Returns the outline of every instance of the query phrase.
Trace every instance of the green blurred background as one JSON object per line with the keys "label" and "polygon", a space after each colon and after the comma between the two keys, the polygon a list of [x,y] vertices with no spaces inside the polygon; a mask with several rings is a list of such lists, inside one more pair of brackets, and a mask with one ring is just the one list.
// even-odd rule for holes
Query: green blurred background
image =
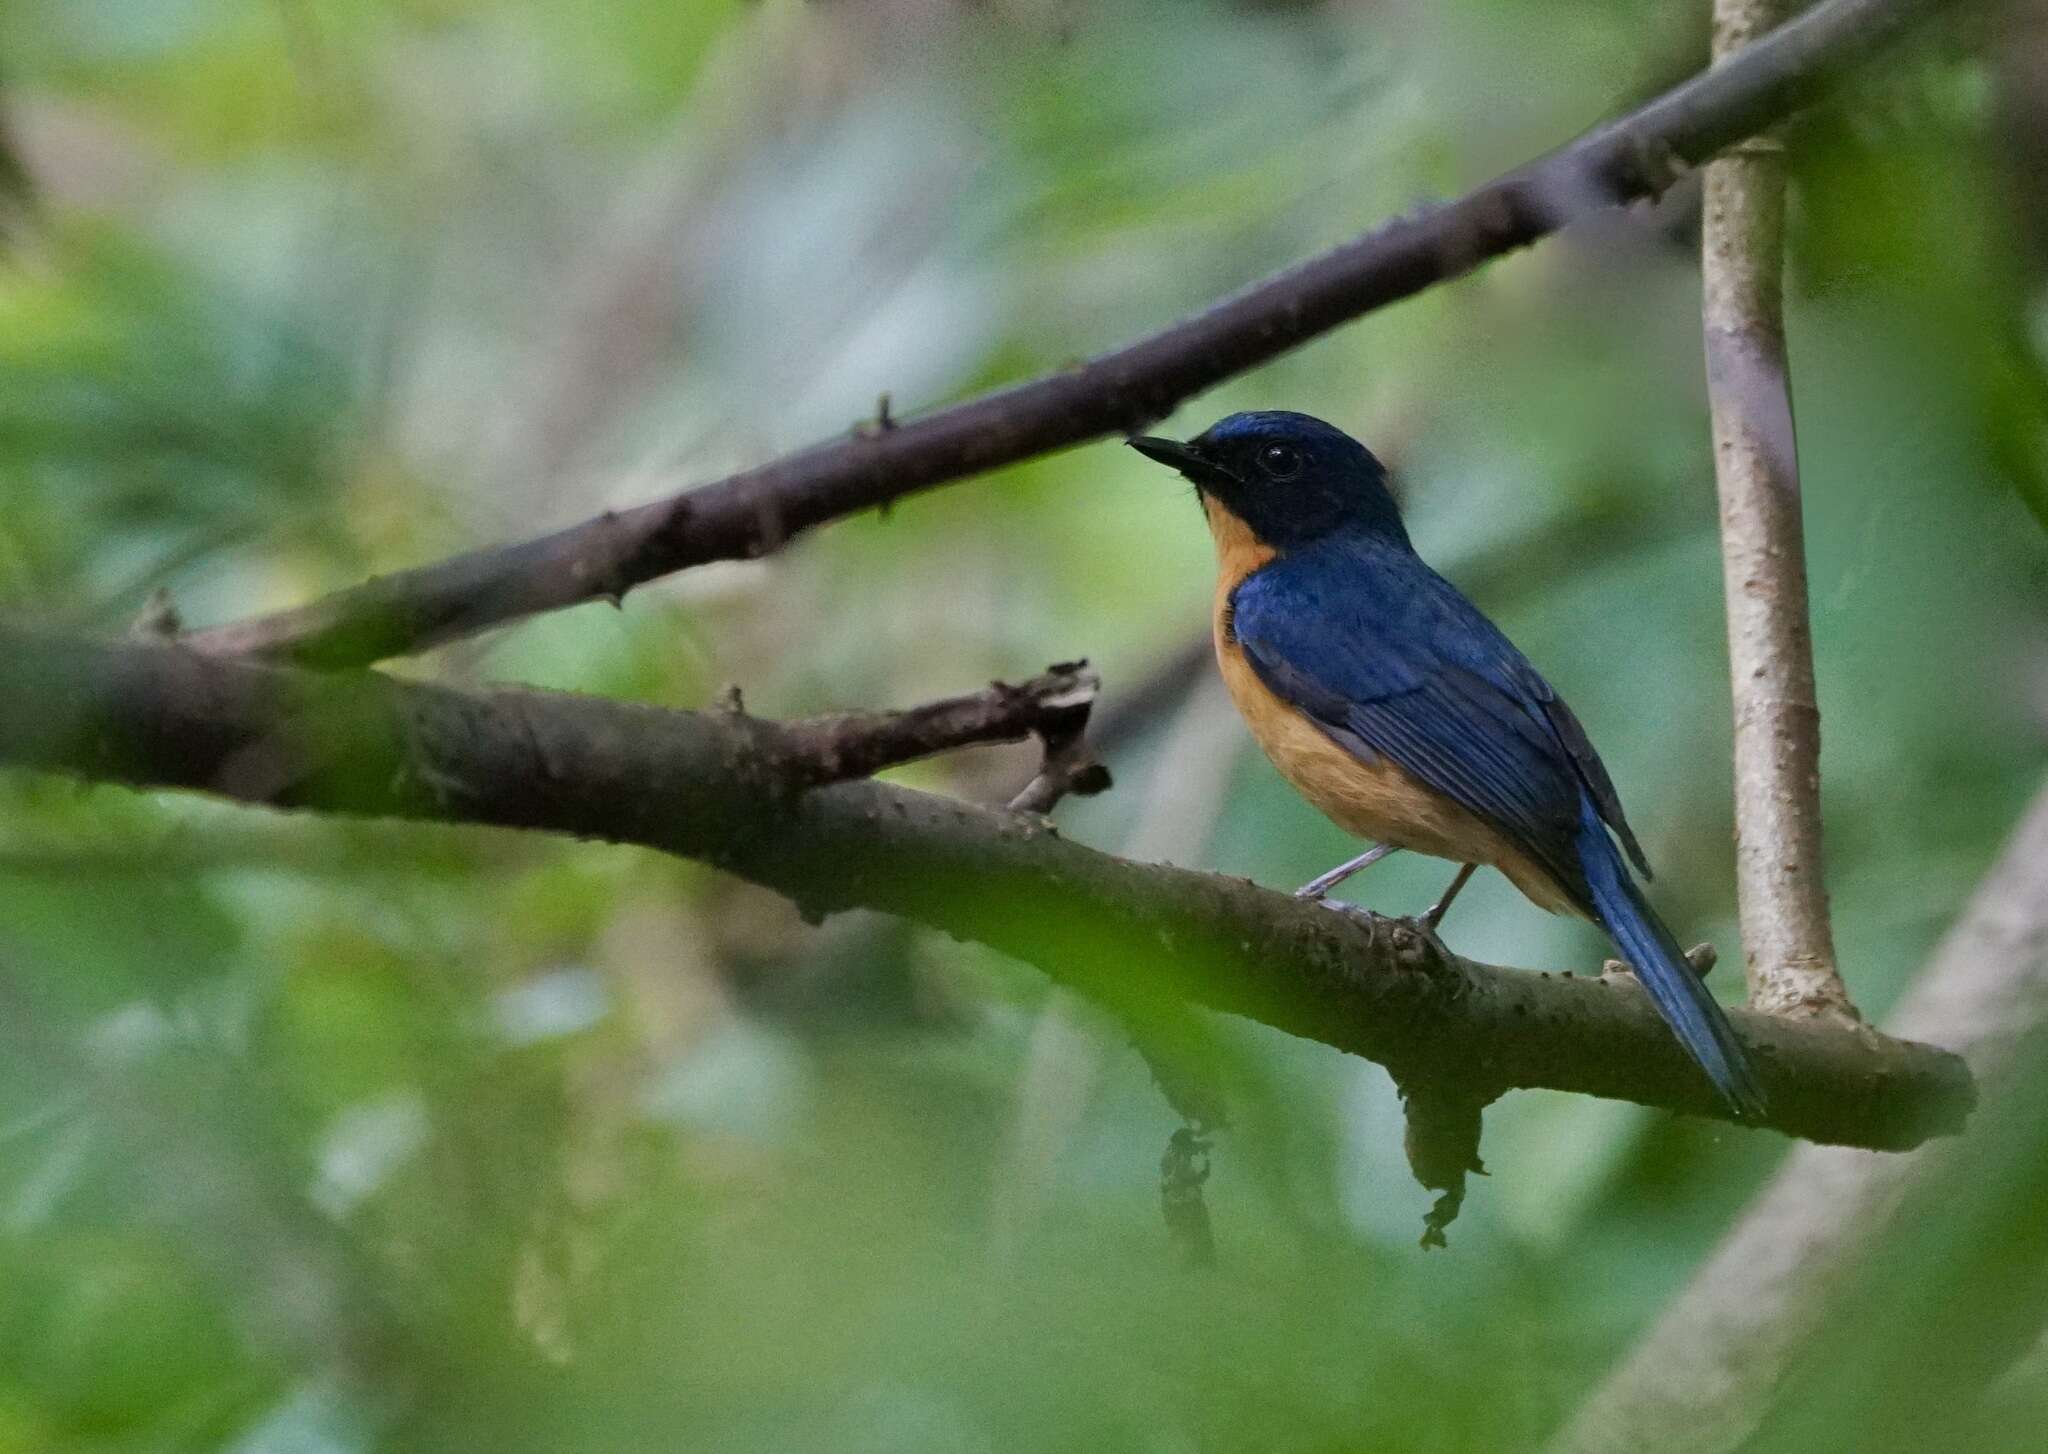
{"label": "green blurred background", "polygon": [[[0,1450],[1505,1450],[1539,1444],[1677,1288],[1785,1149],[1782,1140],[1560,1095],[1517,1093],[1487,1113],[1487,1164],[1444,1253],[1424,1254],[1393,1088],[1377,1067],[1232,1021],[1216,1034],[1250,1082],[1208,1187],[1219,1265],[1184,1271],[1159,1219],[1158,1158],[1175,1120],[1122,1031],[1027,969],[903,924],[853,914],[810,928],[777,898],[654,854],[499,833],[310,821],[4,774],[0,815]],[[1392,214],[1482,180],[1701,64],[1705,4],[1440,0],[1258,5],[906,0],[811,5],[668,0],[7,0],[0,26],[0,611],[99,630],[125,630],[161,589],[191,624],[291,603],[379,571],[574,521],[848,429],[888,390],[899,414],[1050,368],[1124,340]],[[1795,127],[1791,338],[1806,487],[1837,940],[1858,1002],[1881,1016],[1967,894],[2040,777],[2047,698],[2048,21],[2025,7],[1943,29]],[[1191,432],[1234,407],[1297,407],[1352,427],[1396,465],[1419,546],[1488,608],[1572,700],[1614,769],[1680,935],[1721,945],[1724,992],[1739,982],[1727,792],[1728,708],[1697,310],[1696,188],[1682,187],[1350,327],[1188,406],[1163,428]],[[1252,752],[1204,673],[1124,708],[1205,626],[1211,563],[1198,511],[1154,469],[1110,444],[1071,451],[817,533],[767,562],[721,565],[446,649],[400,670],[700,706],[731,682],[765,715],[906,704],[1085,654],[1104,671],[1116,790],[1059,814],[1084,842],[1292,886],[1353,850]],[[1601,944],[1482,876],[1450,922],[1452,947],[1502,964],[1596,967]],[[2048,1359],[2037,1356],[1946,1429],[1954,1448],[2039,1449]],[[1029,752],[989,750],[902,774],[935,789],[994,801],[1030,771]],[[1349,891],[1390,912],[1428,904],[1447,870],[1397,858]],[[2010,1157],[1968,1193],[2039,1207],[2048,1173]]]}

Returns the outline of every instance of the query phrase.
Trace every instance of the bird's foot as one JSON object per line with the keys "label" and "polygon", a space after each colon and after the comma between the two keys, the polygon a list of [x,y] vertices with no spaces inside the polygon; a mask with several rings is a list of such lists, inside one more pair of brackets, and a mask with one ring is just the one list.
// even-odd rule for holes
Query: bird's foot
{"label": "bird's foot", "polygon": [[1357,923],[1376,939],[1388,930],[1391,925],[1401,922],[1361,906],[1321,894],[1310,895],[1305,891],[1299,891],[1295,897],[1317,904],[1330,911],[1341,915]]}
{"label": "bird's foot", "polygon": [[1437,957],[1447,959],[1452,956],[1438,934],[1436,923],[1428,913],[1420,916],[1406,916],[1393,921],[1402,931],[1425,944]]}
{"label": "bird's foot", "polygon": [[1427,950],[1436,957],[1448,959],[1452,956],[1438,934],[1435,922],[1426,914],[1418,916],[1388,916],[1355,904],[1302,890],[1296,893],[1295,898],[1316,903],[1329,910],[1352,919],[1374,934],[1391,933],[1397,946],[1404,941]]}
{"label": "bird's foot", "polygon": [[1330,897],[1324,893],[1311,894],[1304,890],[1296,892],[1295,897],[1307,902],[1313,902],[1330,911],[1335,912],[1371,925],[1376,925],[1387,921],[1385,917],[1365,907]]}

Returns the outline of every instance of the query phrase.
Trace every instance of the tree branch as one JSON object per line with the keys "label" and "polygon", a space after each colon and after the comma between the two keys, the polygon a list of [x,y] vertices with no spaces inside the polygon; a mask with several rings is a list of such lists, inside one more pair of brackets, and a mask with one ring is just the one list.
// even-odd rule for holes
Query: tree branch
{"label": "tree branch", "polygon": [[[1899,1202],[1912,1190],[1964,1187],[1952,1147],[1928,1148],[1908,1157],[1874,1157],[1840,1148],[1800,1147],[1630,1355],[1549,1446],[1553,1454],[1617,1454],[1651,1447],[1674,1454],[1724,1454],[1746,1445],[1785,1375],[1845,1288],[1888,1246]],[[2048,1021],[2048,789],[2041,791],[1967,908],[1937,949],[1893,1019],[1895,1032],[1962,1047],[1990,1102],[2025,1066],[2019,1059],[2031,1033]],[[1964,1390],[1951,1387],[1951,1408],[1964,1407]]]}
{"label": "tree branch", "polygon": [[[334,677],[215,659],[172,644],[113,643],[0,628],[0,760],[144,786],[189,788],[277,806],[538,829],[643,845],[703,860],[785,894],[812,916],[862,906],[902,915],[1007,952],[1131,1017],[1164,996],[1235,1014],[1381,1062],[1405,1082],[1466,1087],[1477,1099],[1525,1085],[1613,1097],[1698,1115],[1724,1116],[1723,1106],[1628,976],[1578,978],[1500,969],[1450,956],[1399,921],[1361,921],[1239,880],[1123,860],[1065,841],[1041,816],[995,811],[869,781],[806,790],[790,768],[790,733],[737,712],[689,713],[525,690],[472,693],[369,676]],[[1776,1129],[1813,1140],[1895,1149],[1959,1128],[1974,1097],[1965,1067],[1947,1052],[1855,1031],[1738,1011],[1735,1020],[1765,1083]]]}
{"label": "tree branch", "polygon": [[[1798,466],[1782,309],[1785,162],[1778,142],[1758,137],[1706,168],[1703,221],[1703,330],[1719,499],[1733,710],[1733,766],[1738,898],[1751,1004],[1760,1010],[1854,1020],[1856,1015],[1837,968],[1824,884],[1819,783],[1820,731],[1812,655]],[[1715,0],[1713,48],[1717,66],[1734,66],[1787,8],[1783,0]]]}
{"label": "tree branch", "polygon": [[1039,738],[1046,748],[1045,768],[1012,806],[1046,812],[1067,792],[1087,796],[1110,787],[1108,774],[1088,751],[1083,734],[1100,688],[1100,677],[1083,661],[1053,665],[1044,674],[1015,686],[996,681],[981,692],[940,700],[902,711],[845,713],[776,725],[793,786],[811,786],[869,776],[882,769],[965,746]]}
{"label": "tree branch", "polygon": [[1010,810],[1048,814],[1066,795],[1093,796],[1113,786],[1109,770],[1096,758],[1086,734],[1092,707],[1100,686],[1098,676],[1085,670],[1086,661],[1053,667],[1044,681],[1064,671],[1084,679],[1074,689],[1052,696],[1034,729],[1045,750],[1039,773],[1009,802]]}
{"label": "tree branch", "polygon": [[854,434],[646,505],[596,518],[528,542],[478,551],[382,578],[295,609],[197,632],[186,639],[200,649],[338,669],[417,651],[522,617],[597,599],[617,600],[637,584],[696,564],[772,553],[801,531],[940,484],[1116,432],[1140,429],[1194,395],[1364,314],[1458,276],[1598,210],[1661,194],[1683,170],[1794,111],[1942,0],[1825,0],[1735,58],[1451,203],[1427,207],[1256,284],[1181,322],[1080,365],[910,420],[881,419]]}

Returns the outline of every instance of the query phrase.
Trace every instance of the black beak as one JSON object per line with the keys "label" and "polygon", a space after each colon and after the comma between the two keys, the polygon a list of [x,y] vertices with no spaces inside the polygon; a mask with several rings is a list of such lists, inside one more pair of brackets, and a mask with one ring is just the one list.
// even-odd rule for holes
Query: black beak
{"label": "black beak", "polygon": [[1129,446],[1146,457],[1176,470],[1199,487],[1235,483],[1235,477],[1209,460],[1191,445],[1162,437],[1136,436],[1125,441]]}

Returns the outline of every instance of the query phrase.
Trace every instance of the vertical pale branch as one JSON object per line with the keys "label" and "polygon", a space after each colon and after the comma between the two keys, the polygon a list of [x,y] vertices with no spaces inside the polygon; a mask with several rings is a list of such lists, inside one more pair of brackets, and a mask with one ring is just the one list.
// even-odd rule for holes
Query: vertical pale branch
{"label": "vertical pale branch", "polygon": [[[1739,906],[1752,1006],[1780,1013],[1852,1018],[1855,1014],[1836,967],[1823,879],[1819,785],[1819,727],[1809,626],[1799,480],[1782,315],[1785,165],[1779,144],[1761,137],[1736,148],[1706,168],[1703,239],[1703,328],[1719,497],[1734,716],[1734,788]],[[1714,60],[1720,63],[1784,18],[1786,0],[1714,0]]]}

